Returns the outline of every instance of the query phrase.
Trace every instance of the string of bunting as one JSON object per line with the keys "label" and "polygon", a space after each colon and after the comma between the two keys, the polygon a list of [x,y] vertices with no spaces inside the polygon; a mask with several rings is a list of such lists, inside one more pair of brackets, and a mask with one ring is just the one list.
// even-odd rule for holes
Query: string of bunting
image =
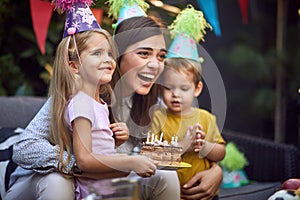
{"label": "string of bunting", "polygon": [[[33,27],[37,42],[37,43],[42,54],[45,54],[45,45],[49,26],[53,12],[54,6],[50,0],[30,0],[30,6],[32,22]],[[212,27],[213,31],[216,36],[221,36],[221,30],[218,13],[218,9],[216,0],[197,0],[198,5],[203,12],[207,20]],[[248,23],[248,0],[238,0],[239,7],[241,12],[242,20],[243,23],[246,24]],[[100,8],[91,8],[92,11],[98,23],[101,25],[103,16],[103,10]],[[64,1],[66,0],[59,0]],[[72,0],[77,1],[79,0]],[[69,0],[67,1],[73,1]]]}

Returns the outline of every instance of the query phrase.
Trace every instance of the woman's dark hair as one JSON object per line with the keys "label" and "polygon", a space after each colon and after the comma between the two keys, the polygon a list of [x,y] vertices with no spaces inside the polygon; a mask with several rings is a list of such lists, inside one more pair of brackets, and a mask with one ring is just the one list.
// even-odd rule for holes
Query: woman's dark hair
{"label": "woman's dark hair", "polygon": [[123,55],[126,49],[131,45],[148,38],[153,36],[162,34],[162,29],[161,29],[163,26],[161,22],[160,22],[158,18],[156,18],[148,16],[147,17],[141,16],[143,17],[134,17],[124,20],[118,24],[115,30],[114,35],[114,39],[116,43],[118,49],[119,55],[119,57]]}
{"label": "woman's dark hair", "polygon": [[[162,30],[163,26],[161,22],[156,18],[148,16],[143,16],[141,17],[134,17],[124,20],[120,23],[117,26],[114,33],[114,38],[119,54],[117,61],[117,68],[113,76],[111,83],[113,88],[121,78],[120,70],[118,70],[119,65],[121,60],[122,60],[122,56],[128,47],[138,42],[153,36],[163,34]],[[130,113],[130,117],[128,122],[128,126],[130,129],[131,124],[135,124],[139,126],[146,126],[150,124],[151,120],[150,108],[157,102],[158,95],[158,91],[159,85],[154,84],[150,91],[147,95],[140,95],[136,93],[132,96],[132,107]],[[121,99],[117,98],[116,106],[121,105]],[[137,131],[136,127],[135,130],[130,131]],[[114,92],[120,92],[119,90]]]}

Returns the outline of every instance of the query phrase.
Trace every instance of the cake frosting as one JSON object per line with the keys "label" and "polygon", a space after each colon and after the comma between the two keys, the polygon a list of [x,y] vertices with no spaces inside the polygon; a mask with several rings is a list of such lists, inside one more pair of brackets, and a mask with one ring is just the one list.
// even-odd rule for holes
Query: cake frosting
{"label": "cake frosting", "polygon": [[172,138],[172,140],[169,144],[166,140],[162,142],[162,133],[159,141],[155,135],[149,135],[148,133],[147,141],[143,143],[140,153],[140,154],[148,157],[154,160],[158,161],[158,165],[165,166],[180,166],[181,159],[182,147],[178,146],[177,139],[176,137]]}

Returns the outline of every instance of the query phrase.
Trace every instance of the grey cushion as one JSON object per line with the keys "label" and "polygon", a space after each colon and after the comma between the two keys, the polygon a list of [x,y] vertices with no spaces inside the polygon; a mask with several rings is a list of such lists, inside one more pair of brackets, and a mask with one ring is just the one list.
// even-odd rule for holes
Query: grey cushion
{"label": "grey cushion", "polygon": [[236,188],[222,188],[219,193],[219,199],[222,200],[265,200],[269,197],[276,191],[280,188],[281,188],[281,183],[279,182],[257,182],[259,183],[254,183]]}
{"label": "grey cushion", "polygon": [[18,127],[25,128],[27,125],[39,110],[42,106],[46,100],[46,98],[42,97],[0,97],[0,127]]}
{"label": "grey cushion", "polygon": [[17,166],[12,160],[12,147],[14,143],[18,141],[19,137],[19,132],[14,128],[0,128],[0,194],[3,200],[3,198],[8,188],[9,181],[11,173],[15,170]]}

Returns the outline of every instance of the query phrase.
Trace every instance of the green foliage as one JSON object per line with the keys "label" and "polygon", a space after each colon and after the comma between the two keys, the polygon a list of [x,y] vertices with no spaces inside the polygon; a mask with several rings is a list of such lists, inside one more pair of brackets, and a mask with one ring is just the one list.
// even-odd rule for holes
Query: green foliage
{"label": "green foliage", "polygon": [[263,79],[271,75],[269,69],[270,69],[268,66],[264,56],[261,53],[249,46],[244,44],[237,44],[237,45],[233,47],[231,51],[229,52],[228,59],[231,64],[232,70],[233,70],[237,73],[244,79],[251,82],[257,82],[257,80]]}
{"label": "green foliage", "polygon": [[[1,27],[5,27],[4,25],[6,21],[10,20],[15,16],[15,12],[12,11],[14,10],[16,5],[12,5],[10,2],[10,0],[0,0],[0,23]],[[4,36],[5,34],[6,29],[5,28],[1,28],[0,31],[0,36]],[[0,44],[2,44],[2,43],[5,38],[6,37],[0,37]]]}
{"label": "green foliage", "polygon": [[10,95],[14,95],[15,91],[19,88],[19,85],[23,82],[24,78],[24,77],[18,65],[15,63],[14,58],[12,54],[6,54],[1,56],[0,57],[0,67],[1,65],[0,72],[0,94],[1,96]]}
{"label": "green foliage", "polygon": [[[29,6],[29,1],[7,0],[0,0],[0,6],[1,14],[0,25],[5,28],[0,30],[0,41],[1,49],[0,47],[1,60],[6,64],[1,64],[1,79],[3,79],[2,73],[9,74],[5,84],[1,83],[0,92],[1,95],[36,95],[43,96],[47,94],[47,89],[50,77],[45,74],[49,73],[43,68],[53,62],[53,58],[56,48],[56,47],[62,36],[62,32],[64,24],[65,16],[54,12],[51,20],[45,46],[46,52],[43,56],[38,47],[36,37],[32,27],[31,16]],[[6,69],[14,69],[14,74],[10,71]],[[10,57],[3,57],[6,55],[10,55]],[[5,61],[9,58],[9,62]],[[40,79],[37,77],[43,77]]]}
{"label": "green foliage", "polygon": [[273,86],[274,84],[274,66],[270,64],[270,56],[262,54],[259,50],[254,47],[249,46],[247,43],[235,44],[231,49],[224,51],[220,51],[217,57],[223,63],[227,63],[228,67],[225,70],[230,81],[234,86],[227,90],[228,106],[234,113],[243,110],[243,112],[248,113],[250,118],[256,118],[257,120],[272,119],[273,117],[273,112],[275,105],[275,91]]}

